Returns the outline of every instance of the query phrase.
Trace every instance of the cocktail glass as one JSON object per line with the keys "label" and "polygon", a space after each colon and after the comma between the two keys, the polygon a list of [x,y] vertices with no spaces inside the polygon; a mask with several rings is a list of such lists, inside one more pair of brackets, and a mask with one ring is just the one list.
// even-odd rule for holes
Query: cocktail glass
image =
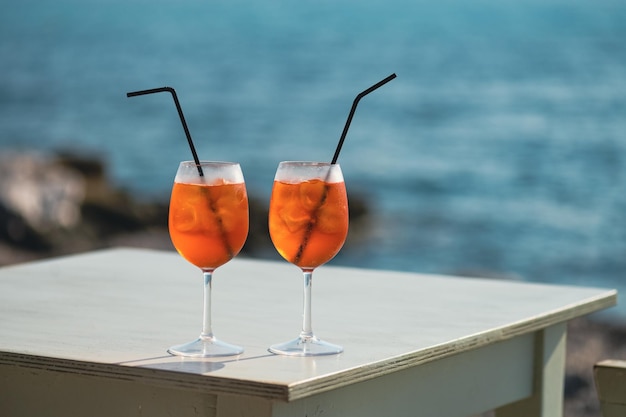
{"label": "cocktail glass", "polygon": [[269,212],[269,230],[273,244],[282,257],[302,270],[304,278],[304,308],[302,329],[298,337],[287,342],[273,345],[268,349],[274,353],[295,356],[310,356],[336,354],[343,351],[342,347],[319,339],[312,330],[311,317],[311,303],[312,273],[315,268],[329,261],[339,252],[345,241],[348,230],[348,206],[346,189],[340,165],[318,162],[281,162],[277,168],[271,196]]}
{"label": "cocktail glass", "polygon": [[243,348],[218,340],[213,333],[211,325],[211,292],[213,271],[230,260],[239,253],[246,240],[249,226],[248,199],[243,174],[239,164],[230,162],[202,162],[198,164],[192,161],[180,162],[175,178],[170,201],[168,225],[172,243],[182,257],[202,270],[204,278],[204,293],[203,326],[199,337],[194,341],[169,348],[168,352],[174,355],[190,357],[208,357],[237,355],[243,353]]}

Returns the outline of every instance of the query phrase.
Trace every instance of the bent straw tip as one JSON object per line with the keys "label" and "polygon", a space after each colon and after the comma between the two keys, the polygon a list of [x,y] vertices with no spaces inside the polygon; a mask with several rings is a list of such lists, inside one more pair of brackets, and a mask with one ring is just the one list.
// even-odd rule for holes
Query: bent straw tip
{"label": "bent straw tip", "polygon": [[396,78],[396,74],[393,73],[384,79],[358,94],[354,100],[352,107],[349,114],[334,155],[332,159],[331,164],[336,164],[337,160],[348,130],[357,106],[360,100],[366,95],[370,93],[384,85],[390,81]]}
{"label": "bent straw tip", "polygon": [[127,98],[128,97],[133,97],[143,95],[151,94],[161,92],[165,92],[165,91],[169,92],[176,97],[176,93],[173,87],[165,86],[163,87],[144,90],[134,91],[126,93]]}

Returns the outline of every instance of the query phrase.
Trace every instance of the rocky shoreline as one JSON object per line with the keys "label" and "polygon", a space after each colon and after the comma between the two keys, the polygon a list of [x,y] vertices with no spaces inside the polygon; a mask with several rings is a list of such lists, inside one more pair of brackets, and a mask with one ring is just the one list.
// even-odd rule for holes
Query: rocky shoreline
{"label": "rocky shoreline", "polygon": [[[115,187],[109,180],[105,164],[96,158],[67,152],[46,155],[3,151],[0,155],[0,266],[116,246],[140,247],[167,250],[173,250],[167,230],[167,201],[146,201],[134,199],[129,192]],[[602,359],[626,359],[626,324],[605,322],[595,319],[581,318],[571,322],[568,327],[564,417],[601,417],[592,374],[593,364]],[[267,210],[265,202],[250,196],[250,219],[264,219],[251,223],[249,237],[242,252],[243,256],[278,259],[269,239],[267,228]],[[350,201],[351,228],[366,229],[368,213],[366,201],[358,196]]]}

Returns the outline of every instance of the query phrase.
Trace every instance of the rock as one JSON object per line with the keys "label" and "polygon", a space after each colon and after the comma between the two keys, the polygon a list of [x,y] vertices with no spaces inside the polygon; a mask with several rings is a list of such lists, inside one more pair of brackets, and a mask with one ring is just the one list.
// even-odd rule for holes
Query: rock
{"label": "rock", "polygon": [[82,177],[71,170],[56,166],[53,161],[39,154],[4,152],[0,155],[0,229],[4,232],[2,237],[13,244],[35,250],[47,250],[51,244],[49,235],[59,229],[73,228],[80,223],[80,205],[83,199],[85,185]]}
{"label": "rock", "polygon": [[73,153],[63,152],[53,155],[45,155],[33,152],[3,152],[0,156],[0,237],[5,243],[27,250],[38,252],[41,256],[67,253],[105,246],[108,238],[121,233],[144,231],[152,227],[165,228],[167,223],[167,203],[159,201],[139,201],[131,197],[128,193],[113,186],[108,177],[105,164],[97,158]]}
{"label": "rock", "polygon": [[18,247],[37,251],[50,249],[50,243],[43,239],[41,235],[32,228],[23,217],[5,205],[0,204],[0,218],[2,221],[0,224],[0,239],[4,240],[9,244]]}
{"label": "rock", "polygon": [[113,186],[108,177],[104,162],[96,158],[64,152],[58,154],[55,160],[56,165],[73,171],[81,175],[84,181],[84,196],[81,206],[82,223],[91,227],[93,232],[97,237],[101,238],[120,233],[125,233],[144,230],[149,227],[154,226],[161,228],[167,226],[167,201],[139,201],[133,198],[130,193]]}
{"label": "rock", "polygon": [[19,213],[30,226],[37,230],[43,231],[59,227],[73,227],[79,220],[79,205],[83,198],[84,192],[84,183],[81,177],[70,170],[55,166],[54,161],[37,154],[31,154],[3,153],[0,157],[0,200],[5,207],[15,213]]}

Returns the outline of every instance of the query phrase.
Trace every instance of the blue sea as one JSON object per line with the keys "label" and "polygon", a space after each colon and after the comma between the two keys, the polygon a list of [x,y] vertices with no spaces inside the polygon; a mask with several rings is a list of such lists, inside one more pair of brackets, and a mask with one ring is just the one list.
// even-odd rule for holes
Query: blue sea
{"label": "blue sea", "polygon": [[[109,163],[111,179],[143,196],[167,198],[178,161],[192,158],[171,97],[164,93],[127,99],[126,92],[165,86],[175,87],[200,159],[240,161],[250,193],[268,201],[275,169],[280,160],[331,160],[355,95],[394,72],[397,78],[361,100],[339,158],[350,194],[367,197],[373,219],[368,233],[342,251],[332,264],[419,272],[504,277],[526,281],[618,288],[626,293],[626,4],[623,0],[389,0],[301,1],[207,0],[22,0],[3,2],[0,17],[0,149],[75,149],[101,156]],[[610,312],[612,319],[626,321],[625,306]]]}

